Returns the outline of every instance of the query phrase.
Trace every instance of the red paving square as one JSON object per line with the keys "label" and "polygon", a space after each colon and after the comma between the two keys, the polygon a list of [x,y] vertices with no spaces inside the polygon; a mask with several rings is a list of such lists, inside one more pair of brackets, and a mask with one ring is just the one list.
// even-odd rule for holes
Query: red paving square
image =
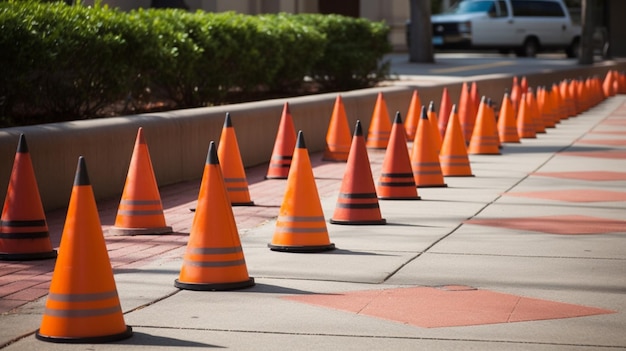
{"label": "red paving square", "polygon": [[350,312],[356,314],[379,318],[425,328],[434,328],[491,324],[580,317],[594,315],[615,313],[615,311],[537,299],[460,286],[449,287],[419,287],[357,291],[338,294],[320,294],[288,296],[284,299]]}
{"label": "red paving square", "polygon": [[626,192],[607,191],[590,189],[571,189],[567,190],[544,191],[534,192],[509,192],[504,195],[511,196],[538,198],[552,200],[574,202],[599,202],[622,201],[626,201]]}
{"label": "red paving square", "polygon": [[626,221],[578,215],[564,215],[562,216],[528,217],[512,218],[491,218],[479,219],[477,218],[466,221],[463,223],[471,224],[521,230],[540,232],[551,234],[570,235],[597,234],[601,234],[621,232],[626,232]]}
{"label": "red paving square", "polygon": [[626,180],[626,172],[600,171],[577,171],[573,172],[541,172],[533,173],[533,175],[540,176],[544,176],[558,178],[562,178],[582,180],[589,181],[611,181]]}
{"label": "red paving square", "polygon": [[578,151],[567,152],[569,151],[560,152],[559,155],[570,156],[585,157],[598,158],[621,159],[626,159],[626,151],[616,150],[611,150],[609,151],[584,151],[576,152]]}

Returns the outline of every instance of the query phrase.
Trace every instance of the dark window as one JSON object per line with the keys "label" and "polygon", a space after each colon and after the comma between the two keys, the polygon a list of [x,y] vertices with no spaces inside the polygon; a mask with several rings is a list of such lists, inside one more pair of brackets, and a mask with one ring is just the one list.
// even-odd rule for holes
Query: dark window
{"label": "dark window", "polygon": [[512,0],[513,14],[514,16],[523,17],[563,17],[565,16],[564,12],[562,8],[557,2],[549,1],[528,1]]}
{"label": "dark window", "polygon": [[506,3],[507,2],[503,0],[499,0],[498,3],[500,9],[500,13],[499,16],[502,17],[508,17],[508,9]]}

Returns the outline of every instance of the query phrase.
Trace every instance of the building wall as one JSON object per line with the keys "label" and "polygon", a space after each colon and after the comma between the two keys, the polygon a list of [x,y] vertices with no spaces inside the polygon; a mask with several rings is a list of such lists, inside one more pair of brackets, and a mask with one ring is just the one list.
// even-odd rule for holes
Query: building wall
{"label": "building wall", "polygon": [[[201,10],[215,12],[236,11],[234,12],[252,14],[286,12],[287,13],[319,13],[319,0],[184,0],[191,11]],[[391,28],[389,39],[395,51],[406,51],[405,34],[405,23],[409,16],[409,0],[352,0],[359,1],[360,17],[376,21],[385,21]],[[112,7],[116,7],[122,10],[127,11],[138,8],[149,8],[152,0],[136,0],[131,2],[124,0],[104,0],[103,2]],[[93,5],[95,0],[85,0],[84,5]]]}

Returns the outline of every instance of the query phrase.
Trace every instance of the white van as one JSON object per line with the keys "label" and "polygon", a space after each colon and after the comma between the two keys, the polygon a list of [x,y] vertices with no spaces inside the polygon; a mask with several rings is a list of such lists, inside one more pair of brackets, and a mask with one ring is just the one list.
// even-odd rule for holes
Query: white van
{"label": "white van", "polygon": [[502,53],[506,53],[512,50],[519,56],[534,57],[538,52],[546,50],[564,50],[568,57],[576,57],[579,52],[581,29],[579,25],[573,24],[567,8],[562,0],[461,0],[447,12],[431,17],[433,31],[432,36],[433,46],[437,49],[496,49]]}

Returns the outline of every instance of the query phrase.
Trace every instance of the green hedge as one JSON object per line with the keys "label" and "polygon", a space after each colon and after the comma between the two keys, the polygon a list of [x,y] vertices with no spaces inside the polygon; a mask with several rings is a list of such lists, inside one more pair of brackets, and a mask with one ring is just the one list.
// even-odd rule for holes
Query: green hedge
{"label": "green hedge", "polygon": [[67,5],[62,2],[0,1],[0,127],[133,113],[156,101],[168,108],[186,108],[227,103],[242,95],[298,94],[311,81],[325,91],[354,89],[372,86],[388,75],[388,65],[381,63],[383,55],[391,51],[387,38],[389,28],[382,23],[333,15],[296,15],[282,14],[251,16],[233,13],[188,12],[174,9],[154,9],[125,12],[103,6],[88,7]]}

